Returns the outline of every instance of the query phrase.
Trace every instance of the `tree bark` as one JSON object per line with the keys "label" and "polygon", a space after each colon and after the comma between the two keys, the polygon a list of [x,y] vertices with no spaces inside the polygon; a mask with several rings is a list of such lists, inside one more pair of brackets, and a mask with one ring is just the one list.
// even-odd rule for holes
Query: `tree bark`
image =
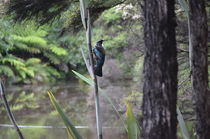
{"label": "tree bark", "polygon": [[190,35],[192,42],[192,57],[191,61],[192,65],[192,85],[194,98],[196,106],[195,107],[196,115],[197,123],[196,121],[197,138],[200,139],[209,139],[210,137],[210,93],[208,90],[208,48],[207,44],[208,40],[208,32],[207,17],[205,7],[205,1],[203,0],[189,0],[189,4],[190,10],[189,14],[190,20],[190,25],[191,35]]}
{"label": "tree bark", "polygon": [[144,66],[144,72],[143,70],[144,78],[143,96],[142,115],[143,119],[142,124],[142,135],[144,139],[176,139],[177,116],[176,112],[177,90],[177,72],[178,70],[176,45],[175,32],[176,23],[175,18],[174,8],[175,0],[144,0],[144,16],[145,20],[144,29],[145,49]]}

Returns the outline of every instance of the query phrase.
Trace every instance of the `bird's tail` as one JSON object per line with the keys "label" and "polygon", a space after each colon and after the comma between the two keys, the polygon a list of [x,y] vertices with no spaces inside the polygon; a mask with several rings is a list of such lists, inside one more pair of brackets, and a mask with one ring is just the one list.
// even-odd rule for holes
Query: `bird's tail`
{"label": "bird's tail", "polygon": [[102,71],[102,66],[96,66],[95,70],[95,74],[100,77],[102,77],[103,76]]}

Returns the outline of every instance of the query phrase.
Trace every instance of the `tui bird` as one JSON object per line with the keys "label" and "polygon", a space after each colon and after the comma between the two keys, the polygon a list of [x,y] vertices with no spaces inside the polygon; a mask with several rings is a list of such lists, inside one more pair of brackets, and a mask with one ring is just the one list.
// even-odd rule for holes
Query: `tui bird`
{"label": "tui bird", "polygon": [[95,56],[96,63],[94,71],[97,76],[101,77],[103,76],[102,71],[102,67],[104,63],[105,59],[105,50],[102,45],[102,44],[104,40],[99,40],[96,44],[94,50],[93,48],[93,52]]}

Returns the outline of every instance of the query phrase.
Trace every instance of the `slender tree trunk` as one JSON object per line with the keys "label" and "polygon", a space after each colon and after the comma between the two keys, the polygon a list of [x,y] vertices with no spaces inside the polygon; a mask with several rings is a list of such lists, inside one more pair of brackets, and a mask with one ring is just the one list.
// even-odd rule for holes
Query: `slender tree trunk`
{"label": "slender tree trunk", "polygon": [[143,92],[144,92],[142,109],[143,117],[142,125],[143,129],[143,139],[176,139],[177,116],[176,111],[177,89],[177,71],[178,71],[176,43],[175,34],[176,21],[175,20],[174,6],[175,2],[174,0],[144,0],[144,15],[145,19],[144,30],[145,48],[144,69],[144,83]]}
{"label": "slender tree trunk", "polygon": [[207,44],[208,36],[208,32],[207,17],[205,7],[205,1],[203,0],[189,0],[190,11],[189,15],[190,19],[190,25],[192,45],[192,57],[191,61],[192,65],[192,80],[193,92],[196,105],[195,109],[196,113],[197,122],[196,124],[197,134],[197,138],[200,139],[209,139],[210,137],[210,93],[208,90],[208,49]]}

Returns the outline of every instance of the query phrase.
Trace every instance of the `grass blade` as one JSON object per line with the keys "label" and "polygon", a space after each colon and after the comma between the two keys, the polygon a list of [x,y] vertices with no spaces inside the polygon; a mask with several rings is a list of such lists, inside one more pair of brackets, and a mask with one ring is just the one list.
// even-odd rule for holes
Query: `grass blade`
{"label": "grass blade", "polygon": [[82,138],[76,129],[73,125],[69,120],[63,111],[60,106],[57,102],[54,96],[51,92],[48,92],[49,97],[51,101],[51,102],[59,114],[64,123],[66,127],[67,131],[68,134],[70,139],[82,139]]}
{"label": "grass blade", "polygon": [[87,83],[92,86],[94,86],[94,83],[92,79],[88,78],[77,72],[73,70],[71,71],[81,79]]}
{"label": "grass blade", "polygon": [[189,134],[187,129],[182,115],[178,107],[177,108],[177,113],[178,115],[177,116],[180,128],[181,128],[181,131],[184,139],[189,139]]}
{"label": "grass blade", "polygon": [[127,123],[128,135],[128,139],[137,139],[140,131],[138,127],[138,125],[134,115],[131,107],[129,103],[126,103],[126,119]]}
{"label": "grass blade", "polygon": [[[116,112],[117,115],[120,119],[123,124],[126,131],[128,132],[127,128],[122,116],[120,114],[117,110],[112,101],[104,91],[100,88],[99,89],[100,96],[101,94],[104,98],[105,97],[109,104],[111,104],[112,107],[114,112]],[[88,84],[92,86],[94,86],[94,83],[92,79],[88,78],[77,72],[72,70],[72,72],[76,75],[81,79],[87,83]]]}

